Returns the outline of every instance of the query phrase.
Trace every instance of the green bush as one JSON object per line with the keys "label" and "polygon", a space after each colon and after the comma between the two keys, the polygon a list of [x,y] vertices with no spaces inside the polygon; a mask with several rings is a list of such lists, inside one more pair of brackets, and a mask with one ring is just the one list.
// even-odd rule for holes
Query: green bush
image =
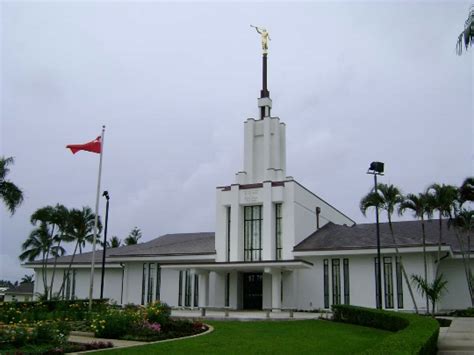
{"label": "green bush", "polygon": [[474,317],[474,308],[466,308],[468,309],[461,310],[457,310],[452,313],[453,316],[462,317]]}
{"label": "green bush", "polygon": [[439,325],[437,321],[433,318],[404,313],[371,309],[353,306],[341,305],[333,305],[334,320],[337,321],[388,330],[395,332],[394,334],[386,338],[375,346],[363,352],[363,354],[386,354],[389,349],[390,353],[403,354],[436,354]]}
{"label": "green bush", "polygon": [[[72,320],[83,320],[89,312],[88,305],[88,300],[52,300],[48,301],[22,302],[8,302],[0,303],[0,322],[9,323],[11,322],[16,323],[20,321],[29,321],[65,319]],[[93,300],[92,312],[105,312],[109,307],[107,299],[102,300]]]}
{"label": "green bush", "polygon": [[149,304],[146,308],[146,317],[149,322],[154,323],[159,323],[160,325],[164,325],[169,322],[169,320],[171,313],[171,309],[166,303],[162,303],[158,301],[155,302],[151,304]]}
{"label": "green bush", "polygon": [[5,325],[0,328],[0,349],[14,349],[29,345],[47,344],[51,346],[60,346],[65,342],[69,333],[69,327],[63,322],[49,322],[40,321],[36,323],[27,324],[21,323]]}
{"label": "green bush", "polygon": [[92,321],[91,328],[94,332],[96,337],[116,339],[120,338],[140,326],[143,321],[143,315],[142,311],[127,311],[123,310],[109,309],[108,311],[97,315]]}

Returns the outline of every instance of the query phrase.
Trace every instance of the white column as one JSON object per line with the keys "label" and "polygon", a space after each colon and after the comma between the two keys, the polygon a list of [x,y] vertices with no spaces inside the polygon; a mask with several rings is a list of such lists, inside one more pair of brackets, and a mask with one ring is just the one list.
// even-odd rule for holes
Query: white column
{"label": "white column", "polygon": [[279,123],[280,127],[280,167],[283,171],[283,176],[286,176],[286,127],[285,123]]}
{"label": "white column", "polygon": [[253,118],[249,118],[244,124],[244,170],[247,174],[245,178],[247,183],[253,180],[254,176],[253,171],[253,166],[254,144],[254,133],[255,121]]}
{"label": "white column", "polygon": [[265,117],[263,121],[264,125],[263,130],[263,168],[264,180],[271,180],[272,178],[271,173],[268,169],[272,168],[271,161],[271,154],[272,156],[271,147],[271,117]]}
{"label": "white column", "polygon": [[231,185],[231,224],[230,247],[230,261],[243,261],[243,249],[242,224],[241,209],[239,197],[239,193],[240,193],[238,185]]}
{"label": "white column", "polygon": [[275,214],[274,207],[272,201],[272,186],[271,182],[263,182],[263,204],[262,237],[262,260],[275,260]]}
{"label": "white column", "polygon": [[279,269],[273,269],[271,274],[272,276],[272,311],[277,311],[275,312],[281,311],[281,270]]}
{"label": "white column", "polygon": [[199,303],[200,307],[207,307],[208,305],[209,279],[209,271],[202,271],[198,274],[199,276]]}
{"label": "white column", "polygon": [[[280,135],[281,137],[280,130],[280,122],[279,118],[272,118],[272,129],[274,133],[272,136],[273,146],[273,153],[272,151],[273,159],[273,168],[277,170],[277,169],[281,169],[281,151],[280,146],[281,140]],[[279,177],[275,176],[276,180]]]}

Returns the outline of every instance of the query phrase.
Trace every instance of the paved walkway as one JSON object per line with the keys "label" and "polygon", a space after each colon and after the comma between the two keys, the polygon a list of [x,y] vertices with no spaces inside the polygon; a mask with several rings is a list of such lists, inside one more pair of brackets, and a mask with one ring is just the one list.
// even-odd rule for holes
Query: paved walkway
{"label": "paved walkway", "polygon": [[459,318],[454,318],[450,326],[445,328],[440,328],[440,333],[438,341],[438,355],[474,354],[474,318],[469,318],[457,317]]}
{"label": "paved walkway", "polygon": [[[111,342],[114,348],[119,348],[148,344],[147,342],[132,341],[115,339],[95,338],[93,333],[83,332],[72,332],[68,339],[71,342],[79,343],[84,344],[95,342]],[[75,352],[70,354],[76,354]],[[104,348],[100,350],[105,350]]]}
{"label": "paved walkway", "polygon": [[300,320],[305,319],[317,319],[321,316],[325,317],[329,317],[329,314],[306,312],[294,312],[292,317],[289,311],[276,312],[256,311],[229,311],[227,316],[225,310],[206,310],[206,315],[202,318],[200,310],[172,310],[171,316],[182,318],[199,319],[222,320],[237,320],[241,321],[254,320],[292,320],[296,319]]}

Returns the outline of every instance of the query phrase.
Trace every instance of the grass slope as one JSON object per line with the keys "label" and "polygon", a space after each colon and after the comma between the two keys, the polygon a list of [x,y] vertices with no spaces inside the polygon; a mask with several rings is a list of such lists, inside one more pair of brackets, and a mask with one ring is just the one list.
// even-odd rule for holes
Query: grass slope
{"label": "grass slope", "polygon": [[174,354],[291,354],[346,354],[355,353],[371,347],[392,333],[380,330],[360,326],[317,320],[306,320],[302,321],[260,321],[254,322],[220,321],[207,322],[216,328],[211,334],[187,340],[177,341],[108,351],[103,354],[144,354],[151,353]]}

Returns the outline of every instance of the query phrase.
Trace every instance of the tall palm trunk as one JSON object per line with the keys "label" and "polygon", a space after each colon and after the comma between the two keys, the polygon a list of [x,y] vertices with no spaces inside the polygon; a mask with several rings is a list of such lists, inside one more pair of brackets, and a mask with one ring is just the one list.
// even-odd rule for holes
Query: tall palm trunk
{"label": "tall palm trunk", "polygon": [[79,243],[80,242],[76,242],[76,243],[72,256],[71,260],[69,264],[65,275],[64,275],[62,283],[58,293],[60,296],[65,286],[66,281],[69,277],[70,272],[77,250]]}
{"label": "tall palm trunk", "polygon": [[[458,230],[456,228],[456,230],[455,234],[459,244],[464,267],[465,274],[468,288],[471,299],[471,306],[474,307],[474,290],[470,271],[469,267],[468,256],[466,256],[466,252],[463,244],[462,239]],[[469,249],[467,253],[469,255]]]}
{"label": "tall palm trunk", "polygon": [[44,293],[46,300],[48,296],[48,290],[46,272],[46,254],[44,250],[42,253],[42,274]]}
{"label": "tall palm trunk", "polygon": [[440,265],[441,257],[441,253],[442,235],[442,213],[443,212],[439,211],[439,232],[438,249],[437,253],[436,272],[436,277],[438,276]]}
{"label": "tall palm trunk", "polygon": [[[52,277],[50,287],[50,298],[52,298],[53,294],[52,295],[53,289],[53,287],[55,276],[57,264],[58,254],[56,254],[55,257],[53,267]],[[60,243],[61,245],[61,240],[59,240],[57,245],[57,249],[59,252]]]}
{"label": "tall palm trunk", "polygon": [[[422,240],[423,250],[424,270],[424,279],[426,284],[428,284],[427,267],[426,248],[426,240],[425,227],[425,223],[423,215],[421,216],[422,226]],[[429,313],[429,301],[427,295],[425,295],[426,301],[426,311],[428,315]]]}
{"label": "tall palm trunk", "polygon": [[394,234],[393,227],[390,214],[388,214],[388,218],[389,226],[392,238],[395,248],[396,256],[399,261],[401,270],[407,286],[415,309],[416,314],[418,314],[418,309],[417,305],[412,288],[412,287],[405,269],[403,264],[402,259],[399,253],[398,245]]}

